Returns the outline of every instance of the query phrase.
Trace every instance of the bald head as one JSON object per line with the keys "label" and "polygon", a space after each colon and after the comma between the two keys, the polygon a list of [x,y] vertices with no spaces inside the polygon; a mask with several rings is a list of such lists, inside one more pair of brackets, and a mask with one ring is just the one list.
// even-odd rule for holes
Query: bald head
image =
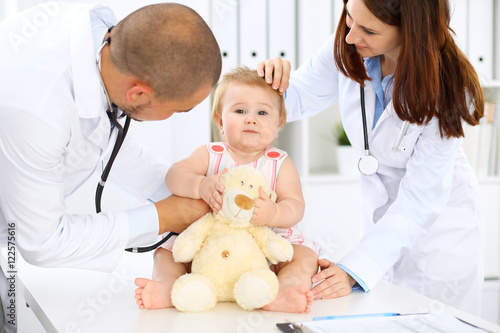
{"label": "bald head", "polygon": [[221,71],[221,54],[217,43],[209,27],[195,11],[183,5],[171,3],[162,3],[144,7],[137,10],[118,23],[111,33],[110,53],[112,62],[122,73],[136,77],[152,87],[156,98],[161,101],[172,100],[178,101],[191,97],[201,86],[214,86],[218,81]]}

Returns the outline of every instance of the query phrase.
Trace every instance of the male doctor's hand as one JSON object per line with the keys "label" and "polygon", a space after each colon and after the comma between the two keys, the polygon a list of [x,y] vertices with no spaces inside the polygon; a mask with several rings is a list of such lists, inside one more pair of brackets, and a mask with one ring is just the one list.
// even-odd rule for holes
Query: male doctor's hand
{"label": "male doctor's hand", "polygon": [[155,202],[154,204],[157,210],[160,225],[159,228],[159,234],[171,231],[178,233],[182,232],[192,223],[207,213],[211,211],[209,206],[201,199],[194,199],[176,196],[177,195],[171,195],[165,199]]}
{"label": "male doctor's hand", "polygon": [[323,281],[311,289],[315,299],[328,299],[346,296],[352,292],[352,288],[356,282],[352,277],[334,263],[323,258],[318,260],[321,271],[312,277],[312,283]]}
{"label": "male doctor's hand", "polygon": [[273,89],[277,90],[281,96],[289,86],[289,80],[291,68],[290,62],[279,57],[274,58],[266,60],[261,62],[257,65],[256,70],[259,76],[263,77],[267,83],[271,85]]}

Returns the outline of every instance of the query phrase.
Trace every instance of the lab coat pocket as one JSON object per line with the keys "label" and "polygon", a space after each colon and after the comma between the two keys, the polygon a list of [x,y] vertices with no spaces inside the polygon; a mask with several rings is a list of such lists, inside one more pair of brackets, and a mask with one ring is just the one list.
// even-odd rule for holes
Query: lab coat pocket
{"label": "lab coat pocket", "polygon": [[376,143],[370,146],[377,147],[377,150],[371,149],[374,155],[378,158],[380,163],[390,167],[401,168],[405,168],[414,150],[417,141],[424,127],[413,124],[404,125],[407,124],[399,119],[393,119],[389,118],[376,130],[377,132],[373,139]]}

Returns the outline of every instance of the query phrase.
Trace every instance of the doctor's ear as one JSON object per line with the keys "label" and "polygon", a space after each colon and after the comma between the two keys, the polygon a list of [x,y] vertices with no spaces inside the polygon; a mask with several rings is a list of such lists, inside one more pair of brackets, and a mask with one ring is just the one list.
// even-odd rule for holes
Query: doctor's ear
{"label": "doctor's ear", "polygon": [[140,104],[144,104],[149,102],[152,97],[153,93],[153,89],[149,86],[145,84],[141,83],[137,83],[127,90],[126,95],[127,101],[133,103]]}

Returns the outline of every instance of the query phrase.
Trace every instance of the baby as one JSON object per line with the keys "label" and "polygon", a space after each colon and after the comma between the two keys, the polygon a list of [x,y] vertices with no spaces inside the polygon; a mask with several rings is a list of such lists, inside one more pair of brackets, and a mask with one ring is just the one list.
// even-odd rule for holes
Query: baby
{"label": "baby", "polygon": [[[251,223],[258,225],[266,225],[291,242],[294,250],[292,261],[279,263],[270,267],[277,274],[279,282],[279,291],[276,300],[262,308],[269,311],[292,312],[309,312],[314,298],[310,290],[312,283],[311,278],[318,270],[318,250],[313,242],[306,240],[297,226],[303,216],[305,206],[298,171],[286,152],[272,146],[273,141],[278,137],[279,130],[286,122],[286,112],[283,98],[264,81],[256,72],[245,67],[240,67],[223,76],[215,92],[212,119],[219,128],[226,141],[208,144],[195,149],[189,157],[174,164],[169,170],[166,177],[167,188],[175,195],[193,198],[201,198],[208,203],[216,214],[221,208],[224,187],[219,181],[220,174],[238,165],[246,165],[256,168],[265,174],[272,189],[277,195],[276,203],[269,199],[260,188],[260,198],[254,200],[255,207]],[[171,307],[170,290],[176,279],[190,270],[189,265],[175,262],[171,252],[175,237],[171,237],[155,254],[155,261],[152,280],[141,278],[136,279],[136,299],[140,309],[147,309]]]}

